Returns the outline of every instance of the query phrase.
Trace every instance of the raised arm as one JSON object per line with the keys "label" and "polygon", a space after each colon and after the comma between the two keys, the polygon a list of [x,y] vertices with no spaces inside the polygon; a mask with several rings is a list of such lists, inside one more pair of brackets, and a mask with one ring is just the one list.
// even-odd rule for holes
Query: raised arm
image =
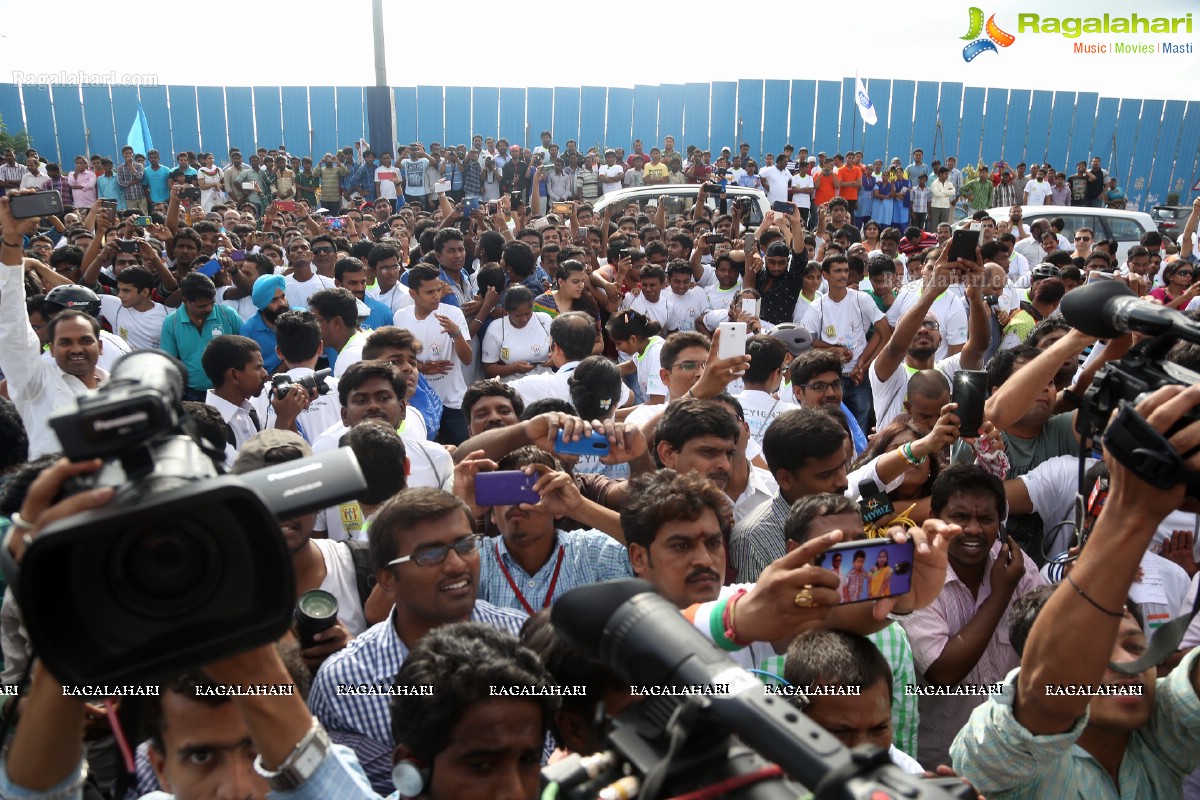
{"label": "raised arm", "polygon": [[933,274],[921,293],[916,303],[905,311],[898,320],[895,330],[872,364],[878,380],[887,381],[901,365],[913,340],[921,328],[930,309],[939,294],[938,288],[944,285],[949,266],[947,262],[949,248],[944,248],[934,266]]}
{"label": "raised arm", "polygon": [[968,337],[960,353],[960,368],[968,370],[978,370],[983,368],[985,355],[990,342],[991,330],[990,322],[991,312],[984,301],[981,286],[974,284],[967,287],[966,294],[969,306],[968,329]]}
{"label": "raised arm", "polygon": [[1053,379],[1055,374],[1065,361],[1078,356],[1087,346],[1097,340],[1076,330],[1071,330],[1066,336],[1060,339],[1021,369],[1014,372],[985,402],[984,418],[1002,432],[1020,419],[1038,395]]}

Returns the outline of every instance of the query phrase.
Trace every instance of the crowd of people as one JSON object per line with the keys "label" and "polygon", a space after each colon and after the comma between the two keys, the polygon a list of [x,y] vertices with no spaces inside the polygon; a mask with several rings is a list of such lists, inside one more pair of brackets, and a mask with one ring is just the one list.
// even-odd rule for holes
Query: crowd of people
{"label": "crowd of people", "polygon": [[[304,647],[294,634],[170,679],[130,722],[125,700],[70,697],[37,656],[10,586],[0,607],[1,724],[11,737],[0,771],[0,797],[330,797],[535,798],[544,763],[605,750],[609,722],[642,700],[609,666],[573,649],[550,623],[549,609],[572,588],[630,576],[646,580],[701,633],[768,684],[812,689],[800,707],[846,745],[876,744],[910,774],[957,774],[987,797],[1200,797],[1190,780],[1200,763],[1200,622],[1194,622],[1175,651],[1129,675],[1109,665],[1139,661],[1156,629],[1191,610],[1200,582],[1200,509],[1183,484],[1164,490],[1110,457],[1075,424],[1086,389],[1136,343],[1132,333],[1099,342],[1062,318],[1063,297],[1091,282],[1118,281],[1147,302],[1200,316],[1199,199],[1176,242],[1151,231],[1129,249],[1053,217],[1024,222],[1029,205],[1120,206],[1124,194],[1095,157],[1069,174],[1040,165],[912,163],[785,148],[758,161],[750,153],[661,146],[582,151],[543,132],[538,148],[476,135],[470,147],[414,142],[393,152],[352,147],[314,159],[264,147],[249,155],[178,152],[173,167],[126,147],[120,159],[80,155],[71,171],[5,150],[0,172],[0,504],[15,562],[52,520],[113,501],[108,490],[63,496],[67,480],[99,469],[99,462],[68,463],[49,417],[104,389],[114,363],[135,349],[158,348],[187,368],[181,403],[191,432],[220,469],[237,474],[346,447],[355,453],[368,485],[355,499],[280,522],[300,595],[320,588],[337,600],[337,621]],[[1200,386],[1169,385],[1139,399],[1137,411],[1198,470]],[[654,196],[595,209],[596,199],[624,187],[695,183],[693,202]],[[966,430],[951,389],[969,372],[981,377],[982,423]],[[14,200],[45,189],[61,193],[63,214],[16,217]],[[761,189],[774,207],[755,227],[728,185]],[[293,696],[221,696],[213,687],[287,684]],[[1181,341],[1165,357],[1177,366],[1200,370],[1200,347]],[[979,247],[950,256],[954,222],[965,217]],[[745,353],[722,351],[728,321],[746,325]],[[523,473],[524,496],[484,476]],[[1082,490],[1086,548],[1076,535],[1076,496]]]}

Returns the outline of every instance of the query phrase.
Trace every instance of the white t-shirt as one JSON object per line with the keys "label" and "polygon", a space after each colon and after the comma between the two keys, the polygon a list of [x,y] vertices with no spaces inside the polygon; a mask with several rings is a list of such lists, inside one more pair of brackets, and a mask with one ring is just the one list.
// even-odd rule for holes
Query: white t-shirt
{"label": "white t-shirt", "polygon": [[222,286],[216,288],[216,298],[219,303],[232,307],[242,320],[244,322],[248,321],[258,310],[253,301],[252,296],[247,296],[235,299],[226,299],[226,294],[233,286]]}
{"label": "white t-shirt", "polygon": [[426,171],[430,163],[429,159],[425,158],[414,160],[405,158],[399,163],[403,173],[404,194],[415,196],[425,196],[428,190],[425,184]]}
{"label": "white t-shirt", "polygon": [[797,207],[807,209],[811,207],[812,195],[805,194],[801,194],[798,190],[803,189],[814,189],[814,182],[811,176],[806,174],[795,174],[792,179],[792,184],[797,190],[790,200],[795,203]]}
{"label": "white t-shirt", "polygon": [[359,331],[352,336],[339,352],[335,361],[333,376],[339,378],[354,364],[362,361],[362,353],[369,335],[370,331]]}
{"label": "white t-shirt", "polygon": [[395,313],[394,325],[409,330],[424,346],[418,360],[426,362],[448,360],[454,363],[451,369],[442,375],[426,374],[426,379],[448,408],[460,409],[466,388],[463,372],[463,363],[457,356],[453,340],[437,319],[437,315],[448,317],[460,330],[463,336],[467,335],[468,327],[464,315],[459,307],[441,303],[435,313],[429,315],[423,320],[417,319],[415,306],[404,308]]}
{"label": "white t-shirt", "polygon": [[740,279],[729,289],[721,289],[719,284],[707,287],[705,290],[706,294],[706,311],[728,309],[733,299],[735,298],[742,287],[742,283]]}
{"label": "white t-shirt", "polygon": [[[568,380],[580,362],[566,362],[557,371],[523,376],[511,384],[513,389],[520,395],[527,406],[536,401],[547,398],[556,398],[569,403],[572,402]],[[619,406],[627,405],[633,393],[623,383],[621,400]]]}
{"label": "white t-shirt", "polygon": [[[903,405],[907,397],[907,386],[912,373],[903,361],[887,380],[881,381],[878,377],[874,361],[868,371],[878,429],[881,429],[896,417],[904,413]],[[953,386],[953,378],[960,368],[960,356],[957,354],[948,358],[935,362],[934,368],[946,376],[949,388]]]}
{"label": "white t-shirt", "polygon": [[665,341],[662,337],[656,336],[651,338],[644,351],[633,358],[637,364],[637,378],[643,393],[647,398],[653,395],[668,396],[668,390],[660,375],[660,354]]}
{"label": "white t-shirt", "polygon": [[376,289],[367,289],[367,295],[389,307],[393,314],[403,308],[413,306],[415,303],[407,287],[398,282],[387,293],[381,293]]}
{"label": "white t-shirt", "polygon": [[[606,164],[600,166],[598,170],[599,175],[607,177],[623,177],[624,171],[618,163],[611,166]],[[601,183],[603,194],[607,194],[619,190],[624,187],[622,181],[616,181],[609,183]]]}
{"label": "white t-shirt", "polygon": [[[548,360],[551,343],[549,329],[553,319],[545,312],[535,312],[523,328],[515,328],[506,317],[495,320],[489,325],[482,342],[482,364],[525,362],[541,366]],[[508,383],[520,378],[521,373],[503,377],[502,381]],[[543,367],[539,366],[532,374],[548,371]]]}
{"label": "white t-shirt", "polygon": [[162,328],[167,314],[167,307],[155,302],[151,309],[145,312],[123,307],[119,297],[111,295],[100,295],[101,315],[109,324],[116,335],[127,342],[132,349],[153,348],[160,348]]}
{"label": "white t-shirt", "polygon": [[816,337],[820,337],[825,342],[846,347],[852,352],[853,358],[842,367],[847,374],[854,369],[867,343],[866,334],[869,327],[884,316],[873,300],[864,293],[849,289],[841,302],[834,301],[827,295],[822,295],[805,310],[803,325]]}
{"label": "white t-shirt", "polygon": [[308,299],[318,291],[336,288],[334,279],[317,274],[315,270],[309,280],[301,282],[296,277],[294,273],[285,277],[285,295],[290,307],[304,309],[308,309]]}
{"label": "white t-shirt", "polygon": [[679,321],[672,312],[672,307],[667,299],[670,289],[664,289],[655,303],[648,301],[643,293],[634,294],[632,293],[626,294],[621,303],[619,310],[631,309],[644,315],[649,319],[657,322],[661,325],[663,332],[681,330]]}
{"label": "white t-shirt", "polygon": [[[326,385],[330,387],[329,392],[319,396],[310,402],[309,406],[297,416],[297,423],[301,435],[311,446],[319,435],[341,421],[341,409],[337,389],[337,380],[331,376],[325,379]],[[264,429],[273,427],[276,415],[270,400],[270,389],[269,385],[252,401]],[[285,371],[294,380],[314,375],[314,370],[306,367],[296,367]]]}
{"label": "white t-shirt", "polygon": [[331,539],[312,539],[313,543],[318,547],[324,560],[327,574],[319,588],[332,594],[338,601],[338,619],[345,626],[352,636],[357,636],[367,629],[368,625],[362,609],[362,600],[359,595],[353,559],[349,548],[338,541]]}
{"label": "white t-shirt", "polygon": [[1052,190],[1052,186],[1047,181],[1038,182],[1030,180],[1026,185],[1025,190],[1028,197],[1025,205],[1036,206],[1044,205]]}
{"label": "white t-shirt", "polygon": [[[947,356],[949,347],[965,344],[967,338],[968,322],[965,301],[947,290],[932,303],[930,310],[938,319],[942,341],[935,355],[935,359],[942,359]],[[894,330],[901,315],[909,308],[916,304],[920,298],[920,284],[914,288],[902,290],[887,313],[888,322]]]}
{"label": "white t-shirt", "polygon": [[765,433],[772,421],[781,414],[798,409],[797,405],[782,398],[778,399],[761,390],[747,389],[735,396],[742,406],[746,422],[750,429],[750,437],[761,444]]}
{"label": "white t-shirt", "polygon": [[698,286],[693,286],[682,295],[677,295],[673,290],[664,290],[662,297],[666,299],[669,307],[681,330],[691,331],[695,329],[694,325],[695,321],[708,307],[708,300],[705,290]]}
{"label": "white t-shirt", "polygon": [[[721,323],[729,321],[729,307],[706,310],[701,322],[708,331],[714,332]],[[775,326],[771,323],[760,320],[761,334],[766,335],[775,330]],[[738,379],[727,387],[727,391],[734,393],[736,387],[740,387],[742,381]]]}
{"label": "white t-shirt", "polygon": [[386,199],[397,199],[397,188],[392,178],[399,177],[399,170],[395,165],[383,166],[382,165],[376,168],[374,175],[374,181],[379,184],[379,197]]}
{"label": "white t-shirt", "polygon": [[772,165],[761,170],[759,174],[765,186],[767,197],[770,202],[789,202],[788,190],[793,184],[794,176],[785,170],[781,170]]}

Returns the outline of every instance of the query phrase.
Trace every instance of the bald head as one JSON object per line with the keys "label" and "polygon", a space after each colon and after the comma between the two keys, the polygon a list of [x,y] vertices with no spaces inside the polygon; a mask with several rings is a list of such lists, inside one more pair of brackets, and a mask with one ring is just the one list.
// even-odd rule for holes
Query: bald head
{"label": "bald head", "polygon": [[950,386],[944,374],[937,370],[931,369],[917,372],[910,377],[908,387],[908,398],[905,405],[915,427],[924,432],[930,431],[936,423],[941,413],[941,407],[950,402]]}
{"label": "bald head", "polygon": [[998,293],[1004,289],[1007,284],[1007,270],[999,264],[993,262],[989,262],[984,265],[984,281],[983,288],[991,293]]}

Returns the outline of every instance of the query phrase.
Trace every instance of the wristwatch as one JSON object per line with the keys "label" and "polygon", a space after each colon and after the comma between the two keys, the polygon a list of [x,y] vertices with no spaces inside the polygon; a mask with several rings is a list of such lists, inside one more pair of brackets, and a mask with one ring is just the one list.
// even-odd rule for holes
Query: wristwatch
{"label": "wristwatch", "polygon": [[263,767],[261,754],[256,757],[253,765],[256,772],[265,779],[272,791],[286,791],[297,788],[311,778],[324,759],[331,745],[330,738],[319,721],[314,718],[313,725],[276,771],[267,770]]}

